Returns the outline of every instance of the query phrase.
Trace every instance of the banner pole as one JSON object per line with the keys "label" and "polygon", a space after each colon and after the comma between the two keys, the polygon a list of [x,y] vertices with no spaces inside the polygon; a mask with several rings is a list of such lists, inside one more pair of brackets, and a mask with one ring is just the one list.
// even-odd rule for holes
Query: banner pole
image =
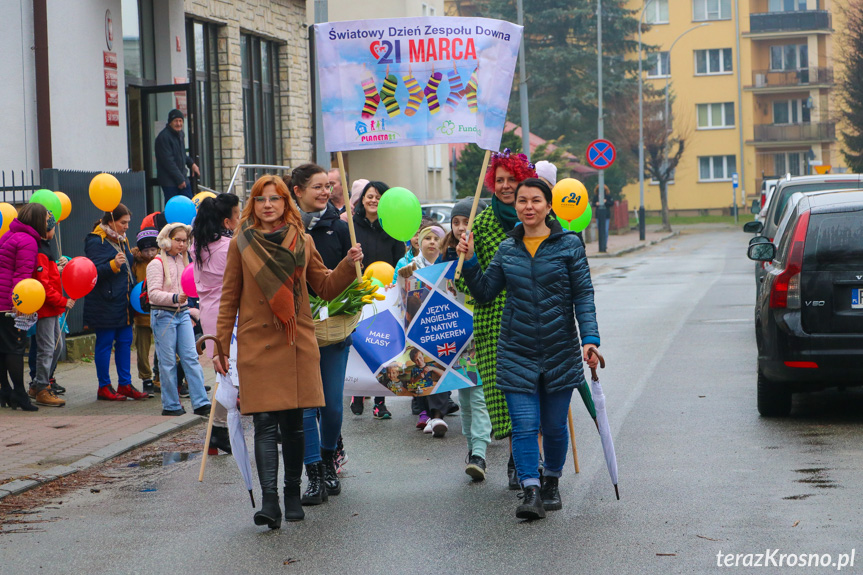
{"label": "banner pole", "polygon": [[[345,207],[352,248],[357,243],[354,226],[350,198],[350,190],[347,185],[347,181],[342,151],[337,151],[337,160],[339,169],[343,192],[346,196],[345,201]],[[361,262],[355,262],[356,271],[358,280],[362,281]]]}
{"label": "banner pole", "polygon": [[[491,154],[490,150],[486,150],[476,189],[475,195],[469,219],[467,231],[468,239],[472,231],[485,176],[488,166]],[[461,254],[453,277],[457,280],[461,277],[461,272],[465,259],[465,255]]]}

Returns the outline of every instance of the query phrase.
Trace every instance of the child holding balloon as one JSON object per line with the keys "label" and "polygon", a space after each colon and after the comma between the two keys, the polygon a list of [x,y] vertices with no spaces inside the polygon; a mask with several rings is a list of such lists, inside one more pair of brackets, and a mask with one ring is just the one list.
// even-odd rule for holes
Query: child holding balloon
{"label": "child holding balloon", "polygon": [[[54,407],[63,407],[67,403],[51,389],[49,380],[57,364],[61,350],[58,341],[61,336],[62,328],[59,317],[74,306],[76,300],[64,297],[61,281],[61,267],[51,258],[50,240],[54,237],[56,230],[56,222],[53,214],[49,210],[46,222],[46,233],[40,240],[34,278],[41,283],[45,291],[45,300],[38,312],[35,339],[37,347],[35,377],[31,383],[28,394],[39,405]],[[67,264],[62,259],[62,267]]]}

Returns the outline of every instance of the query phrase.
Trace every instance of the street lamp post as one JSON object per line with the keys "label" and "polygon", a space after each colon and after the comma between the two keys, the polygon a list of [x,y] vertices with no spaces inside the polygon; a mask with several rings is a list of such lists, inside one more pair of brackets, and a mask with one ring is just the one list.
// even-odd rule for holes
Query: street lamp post
{"label": "street lamp post", "polygon": [[[597,0],[597,64],[598,68],[597,72],[598,90],[598,139],[604,139],[603,97],[602,52],[602,5],[601,0]],[[599,170],[598,179],[598,208],[597,212],[598,244],[598,250],[601,254],[607,251],[607,242],[608,238],[605,229],[605,224],[608,214],[604,201],[604,189],[605,185],[604,180],[604,170]]]}
{"label": "street lamp post", "polygon": [[644,145],[643,122],[643,75],[642,64],[643,60],[642,53],[642,27],[647,9],[654,0],[647,0],[641,14],[638,29],[638,93],[639,115],[639,183],[640,198],[639,217],[639,239],[643,242],[646,238],[645,214],[644,201]]}

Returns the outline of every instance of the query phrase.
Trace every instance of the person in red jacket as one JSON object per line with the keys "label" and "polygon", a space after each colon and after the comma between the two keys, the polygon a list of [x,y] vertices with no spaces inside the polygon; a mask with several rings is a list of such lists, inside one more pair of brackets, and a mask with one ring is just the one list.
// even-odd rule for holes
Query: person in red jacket
{"label": "person in red jacket", "polygon": [[31,382],[28,394],[39,405],[55,407],[64,407],[66,402],[51,389],[49,380],[59,359],[61,348],[57,344],[61,334],[60,316],[67,310],[74,306],[75,300],[67,298],[63,295],[61,280],[61,272],[66,263],[65,259],[61,260],[61,267],[52,259],[49,242],[54,236],[56,229],[56,223],[53,215],[49,210],[46,228],[48,233],[40,240],[36,266],[33,277],[43,285],[46,296],[44,304],[38,311],[35,340],[37,345],[36,374],[35,379]]}

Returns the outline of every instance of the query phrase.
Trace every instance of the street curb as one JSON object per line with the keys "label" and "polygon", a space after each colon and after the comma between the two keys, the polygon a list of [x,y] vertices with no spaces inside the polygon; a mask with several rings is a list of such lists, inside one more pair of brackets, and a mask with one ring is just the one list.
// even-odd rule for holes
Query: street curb
{"label": "street curb", "polygon": [[0,485],[0,500],[11,495],[16,495],[44,484],[105,462],[124,453],[145,445],[170,434],[188,428],[205,421],[202,417],[192,414],[187,414],[161,423],[95,451],[80,459],[67,465],[59,465],[32,475],[26,479],[21,479]]}
{"label": "street curb", "polygon": [[591,259],[600,258],[609,258],[618,257],[627,254],[655,245],[664,241],[680,235],[680,231],[674,231],[669,234],[658,239],[647,242],[619,250],[615,252],[602,254],[600,253],[590,256]]}

